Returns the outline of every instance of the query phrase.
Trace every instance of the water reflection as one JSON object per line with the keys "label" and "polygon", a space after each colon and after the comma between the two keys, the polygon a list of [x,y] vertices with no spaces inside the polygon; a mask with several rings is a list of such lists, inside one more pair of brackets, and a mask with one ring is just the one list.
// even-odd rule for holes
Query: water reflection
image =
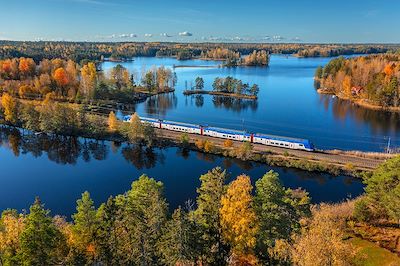
{"label": "water reflection", "polygon": [[153,116],[157,115],[160,116],[165,116],[168,110],[176,108],[178,100],[175,94],[176,93],[164,93],[166,94],[161,94],[150,97],[145,103],[144,109],[147,114]]}
{"label": "water reflection", "polygon": [[128,145],[122,149],[122,154],[124,158],[138,169],[140,170],[145,168],[146,169],[154,168],[157,164],[158,163],[163,164],[165,160],[165,159],[164,155],[160,152],[155,153],[154,149],[149,148],[138,145]]}
{"label": "water reflection", "polygon": [[235,111],[236,112],[240,112],[244,110],[251,109],[252,111],[256,111],[258,107],[258,101],[256,100],[242,99],[229,97],[217,96],[213,96],[213,103],[216,108],[223,108],[229,110]]}
{"label": "water reflection", "polygon": [[350,101],[344,100],[338,98],[334,98],[328,95],[320,95],[319,101],[323,106],[326,112],[327,110],[328,112],[331,107],[334,118],[341,121],[345,121],[349,118],[359,125],[363,125],[368,124],[369,127],[373,135],[387,135],[394,134],[400,131],[400,113],[379,111],[360,107],[355,104],[351,103]]}
{"label": "water reflection", "polygon": [[21,154],[30,154],[36,158],[42,156],[45,152],[49,160],[59,164],[68,164],[75,165],[80,157],[86,162],[90,162],[92,159],[97,160],[104,160],[107,158],[108,148],[104,141],[100,141],[89,139],[64,136],[41,134],[37,134],[24,130],[20,130],[15,128],[5,127],[1,127],[0,132],[0,144],[5,147],[8,147],[17,158]]}

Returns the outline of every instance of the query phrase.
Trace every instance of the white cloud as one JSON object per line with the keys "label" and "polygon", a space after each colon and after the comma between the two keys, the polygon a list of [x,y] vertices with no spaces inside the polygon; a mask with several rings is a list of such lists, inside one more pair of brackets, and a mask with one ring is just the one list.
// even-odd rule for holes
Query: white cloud
{"label": "white cloud", "polygon": [[121,34],[116,37],[121,38],[135,38],[138,36],[136,34],[130,33],[131,34],[124,33],[126,34]]}
{"label": "white cloud", "polygon": [[285,38],[279,35],[276,35],[272,37],[272,40],[275,41],[281,41],[285,39]]}
{"label": "white cloud", "polygon": [[163,37],[168,37],[166,38],[171,37],[172,37],[172,36],[166,33],[161,33],[160,36]]}
{"label": "white cloud", "polygon": [[179,32],[179,36],[184,36],[188,37],[193,36],[193,34],[187,31],[183,31],[185,32]]}
{"label": "white cloud", "polygon": [[154,34],[147,33],[143,35],[146,37],[152,37],[153,35]]}

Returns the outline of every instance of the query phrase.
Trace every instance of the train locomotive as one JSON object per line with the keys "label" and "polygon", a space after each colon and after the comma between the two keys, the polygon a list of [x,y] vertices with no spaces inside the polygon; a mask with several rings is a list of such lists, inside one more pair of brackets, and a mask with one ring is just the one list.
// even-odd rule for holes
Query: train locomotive
{"label": "train locomotive", "polygon": [[[297,150],[314,151],[314,146],[308,139],[302,139],[256,133],[250,133],[243,131],[222,128],[185,123],[158,119],[141,117],[140,119],[142,123],[147,123],[156,128],[180,132],[207,136],[225,139],[229,139],[235,141],[246,141],[259,144]],[[123,122],[129,122],[132,116],[123,116]]]}

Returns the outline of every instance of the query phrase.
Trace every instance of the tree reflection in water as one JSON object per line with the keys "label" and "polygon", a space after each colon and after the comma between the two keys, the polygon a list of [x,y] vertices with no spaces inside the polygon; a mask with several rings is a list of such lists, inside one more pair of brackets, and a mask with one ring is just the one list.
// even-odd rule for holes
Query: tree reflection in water
{"label": "tree reflection in water", "polygon": [[258,100],[244,99],[230,97],[218,96],[213,96],[213,100],[212,100],[215,107],[220,108],[224,108],[228,110],[232,110],[236,112],[241,112],[242,110],[246,110],[250,108],[252,111],[256,111],[258,107]]}
{"label": "tree reflection in water", "polygon": [[325,111],[329,111],[330,106],[334,117],[339,120],[344,121],[350,117],[354,119],[359,125],[363,125],[367,124],[371,130],[372,133],[376,135],[388,135],[392,133],[400,132],[400,113],[393,112],[389,112],[378,110],[374,110],[358,106],[350,101],[337,98],[333,98],[328,95],[320,95],[320,102],[324,107]]}
{"label": "tree reflection in water", "polygon": [[163,164],[165,160],[165,155],[158,149],[156,153],[154,149],[138,145],[128,145],[122,148],[122,154],[124,158],[138,169],[144,169],[144,168],[148,169],[153,168],[159,163]]}
{"label": "tree reflection in water", "polygon": [[177,104],[177,98],[174,92],[170,93],[168,93],[156,95],[149,98],[145,103],[145,112],[149,115],[165,115],[167,111],[173,108],[176,108]]}
{"label": "tree reflection in water", "polygon": [[0,127],[0,145],[9,148],[17,158],[21,154],[30,154],[37,158],[47,153],[48,159],[58,164],[66,164],[75,165],[80,157],[85,163],[94,160],[101,161],[106,160],[111,148],[114,154],[118,152],[120,146],[122,147],[121,152],[124,158],[138,169],[147,169],[155,167],[157,163],[164,163],[165,157],[161,149],[155,149],[144,147],[140,145],[122,144],[118,142],[103,141],[65,136],[42,134],[36,134],[29,131],[8,127]]}

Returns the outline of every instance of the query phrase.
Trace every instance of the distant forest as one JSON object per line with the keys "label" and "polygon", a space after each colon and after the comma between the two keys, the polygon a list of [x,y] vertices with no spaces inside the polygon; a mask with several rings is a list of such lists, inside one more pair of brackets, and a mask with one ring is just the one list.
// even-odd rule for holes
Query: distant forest
{"label": "distant forest", "polygon": [[149,56],[147,57],[161,56],[176,57],[183,60],[187,59],[204,57],[206,58],[215,59],[215,49],[228,49],[227,54],[232,54],[236,57],[240,55],[248,55],[256,51],[265,51],[270,54],[292,54],[301,57],[313,57],[379,53],[394,52],[400,49],[400,45],[388,44],[295,44],[283,43],[277,44],[221,43],[174,43],[144,42],[115,43],[105,42],[33,42],[0,41],[0,59],[8,59],[22,57],[31,58],[37,62],[46,59],[54,59],[56,58],[69,59],[79,62],[83,60],[97,61],[101,61],[105,59],[116,60],[127,60],[136,56]]}

